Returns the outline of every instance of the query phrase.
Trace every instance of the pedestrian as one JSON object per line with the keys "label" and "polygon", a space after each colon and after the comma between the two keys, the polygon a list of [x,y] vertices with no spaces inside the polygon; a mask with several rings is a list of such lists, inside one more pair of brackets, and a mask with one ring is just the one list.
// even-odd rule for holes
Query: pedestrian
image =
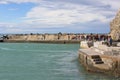
{"label": "pedestrian", "polygon": [[111,46],[112,46],[112,43],[113,41],[110,35],[108,38],[108,45]]}

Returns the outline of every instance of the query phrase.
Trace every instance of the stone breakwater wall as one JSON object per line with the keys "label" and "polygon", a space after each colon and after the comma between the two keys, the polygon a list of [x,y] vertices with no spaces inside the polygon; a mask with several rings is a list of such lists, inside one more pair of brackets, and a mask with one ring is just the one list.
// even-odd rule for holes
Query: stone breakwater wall
{"label": "stone breakwater wall", "polygon": [[33,42],[48,43],[79,43],[81,39],[80,35],[81,36],[85,36],[82,34],[83,35],[77,34],[15,34],[11,35],[7,35],[7,38],[3,40],[5,41],[3,42]]}
{"label": "stone breakwater wall", "polygon": [[53,42],[58,43],[79,43],[80,41],[91,40],[96,41],[103,40],[103,38],[107,39],[107,34],[91,34],[93,33],[87,34],[67,34],[65,33],[61,34],[63,33],[60,33],[56,34],[15,34],[9,35],[11,34],[3,36],[4,43],[5,42],[43,42],[41,43],[45,42],[48,43],[52,42],[55,43]]}
{"label": "stone breakwater wall", "polygon": [[110,22],[110,34],[114,40],[120,40],[120,10],[119,10],[116,15],[114,19]]}
{"label": "stone breakwater wall", "polygon": [[[73,40],[75,36],[76,37],[78,36],[73,34],[69,35],[65,34],[60,35],[56,34],[31,34],[33,35],[29,34],[25,34],[27,35],[21,34],[17,34],[15,35],[8,35],[8,40],[17,40],[30,41],[36,41],[49,40]],[[78,38],[77,37],[77,39],[78,39]]]}

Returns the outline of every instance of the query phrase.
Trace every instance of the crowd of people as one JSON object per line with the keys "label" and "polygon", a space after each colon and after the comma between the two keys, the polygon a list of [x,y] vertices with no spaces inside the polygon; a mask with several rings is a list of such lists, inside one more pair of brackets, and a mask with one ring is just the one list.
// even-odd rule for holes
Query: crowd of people
{"label": "crowd of people", "polygon": [[75,38],[74,36],[74,40],[75,39],[83,41],[85,40],[88,41],[104,41],[107,45],[111,46],[113,41],[110,35],[109,37],[107,34],[100,34],[102,35],[98,34],[87,34],[89,35],[85,34],[84,35],[80,35]]}

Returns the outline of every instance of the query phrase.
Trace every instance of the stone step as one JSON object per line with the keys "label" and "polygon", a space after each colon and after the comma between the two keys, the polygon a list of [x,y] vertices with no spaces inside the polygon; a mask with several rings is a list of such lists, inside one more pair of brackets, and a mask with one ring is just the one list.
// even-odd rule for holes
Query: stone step
{"label": "stone step", "polygon": [[98,55],[92,55],[91,57],[92,59],[99,58],[101,57]]}
{"label": "stone step", "polygon": [[103,64],[105,62],[101,61],[95,61],[95,64]]}
{"label": "stone step", "polygon": [[103,64],[104,63],[99,55],[92,55],[91,57],[95,63],[96,64]]}
{"label": "stone step", "polygon": [[102,59],[100,58],[95,58],[97,59],[93,59],[93,61],[102,61]]}

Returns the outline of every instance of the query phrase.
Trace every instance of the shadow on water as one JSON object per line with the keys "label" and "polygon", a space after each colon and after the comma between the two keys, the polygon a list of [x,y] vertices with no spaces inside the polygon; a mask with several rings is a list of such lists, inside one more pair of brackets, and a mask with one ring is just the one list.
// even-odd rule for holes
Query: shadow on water
{"label": "shadow on water", "polygon": [[86,70],[83,66],[83,64],[82,66],[78,60],[77,58],[76,60],[76,64],[79,71],[80,78],[81,76],[83,80],[120,80],[120,77],[116,77],[108,75],[101,73],[90,72]]}

